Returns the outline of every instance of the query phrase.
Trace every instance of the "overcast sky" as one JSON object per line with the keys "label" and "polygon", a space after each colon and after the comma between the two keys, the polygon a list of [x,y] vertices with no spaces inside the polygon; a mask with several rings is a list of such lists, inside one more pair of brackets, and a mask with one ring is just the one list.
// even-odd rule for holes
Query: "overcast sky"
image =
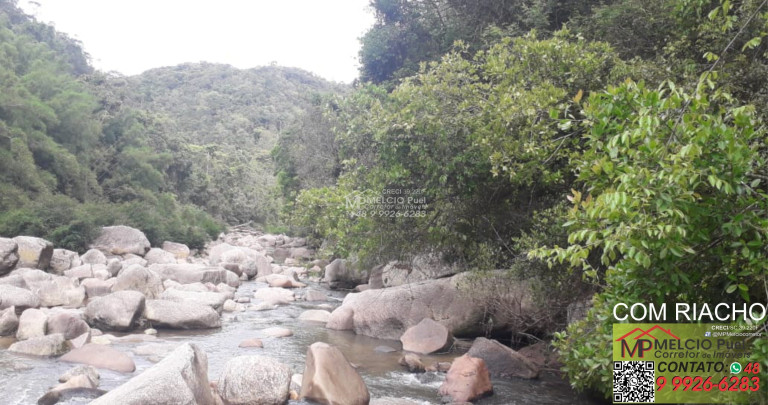
{"label": "overcast sky", "polygon": [[239,68],[250,68],[275,62],[280,65],[303,68],[329,80],[351,82],[358,74],[357,53],[360,45],[358,39],[373,23],[373,16],[368,6],[368,0],[81,0],[20,0],[19,5],[28,13],[81,41],[94,66],[102,71],[117,71],[126,75],[134,75],[152,68],[201,61],[229,64]]}

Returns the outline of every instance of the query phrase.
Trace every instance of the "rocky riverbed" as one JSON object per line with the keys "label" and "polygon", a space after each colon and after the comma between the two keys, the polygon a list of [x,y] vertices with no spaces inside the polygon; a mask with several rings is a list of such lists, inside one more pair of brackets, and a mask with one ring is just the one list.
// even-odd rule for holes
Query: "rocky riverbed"
{"label": "rocky riverbed", "polygon": [[[478,310],[458,292],[464,276],[426,265],[403,273],[403,267],[393,263],[367,273],[342,260],[327,263],[317,259],[303,239],[248,231],[230,232],[196,255],[185,246],[169,242],[153,249],[140,231],[125,227],[107,227],[85,255],[57,249],[42,239],[24,237],[0,240],[0,360],[0,384],[4,403],[114,404],[175,403],[221,404],[276,403],[420,404],[470,400],[479,404],[593,403],[577,396],[551,370],[555,365],[545,344],[516,351],[489,339],[455,339],[478,329]],[[362,292],[348,293],[341,289],[353,287]]]}

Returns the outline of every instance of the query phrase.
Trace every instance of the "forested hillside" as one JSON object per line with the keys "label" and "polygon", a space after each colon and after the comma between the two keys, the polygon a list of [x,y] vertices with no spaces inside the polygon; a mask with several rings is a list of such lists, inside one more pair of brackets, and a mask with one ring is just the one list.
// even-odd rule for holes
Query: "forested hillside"
{"label": "forested hillside", "polygon": [[270,151],[284,126],[309,107],[318,94],[341,91],[339,87],[301,70],[274,66],[245,70],[214,64],[192,64],[152,70],[131,78],[94,71],[78,42],[22,13],[11,0],[0,2],[0,190],[0,235],[41,235],[60,247],[81,250],[87,246],[100,225],[129,224],[145,231],[154,244],[171,239],[197,247],[222,230],[224,224],[250,222],[277,225],[280,200]]}
{"label": "forested hillside", "polygon": [[[527,0],[511,1],[424,1],[372,0],[378,22],[362,39],[360,86],[350,95],[325,99],[319,104],[324,111],[303,117],[304,138],[324,146],[325,165],[291,136],[281,139],[283,186],[292,225],[325,242],[326,254],[357,257],[364,269],[434,250],[471,271],[505,270],[511,284],[524,280],[534,284],[542,313],[518,331],[555,339],[573,387],[611,395],[611,310],[616,302],[766,302],[768,215],[765,109],[768,92],[768,2],[753,0],[627,0],[601,1]],[[429,207],[422,211],[377,208],[376,202],[391,195],[392,190],[417,190]],[[591,308],[586,319],[566,325],[567,305],[586,301]],[[756,359],[768,359],[768,344],[757,338],[753,350]],[[313,171],[322,175],[306,183],[300,173]]]}

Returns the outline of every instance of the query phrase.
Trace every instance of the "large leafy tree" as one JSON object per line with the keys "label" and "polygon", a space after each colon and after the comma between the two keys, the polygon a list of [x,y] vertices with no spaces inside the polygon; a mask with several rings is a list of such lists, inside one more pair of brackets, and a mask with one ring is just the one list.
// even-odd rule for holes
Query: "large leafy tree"
{"label": "large leafy tree", "polygon": [[568,245],[541,249],[532,253],[555,263],[567,263],[603,286],[587,319],[570,326],[560,342],[566,361],[566,371],[575,387],[610,390],[610,341],[611,309],[617,302],[713,302],[764,301],[767,274],[768,199],[764,158],[760,157],[766,134],[756,119],[753,108],[740,105],[727,94],[701,86],[691,95],[668,82],[656,89],[647,89],[642,83],[629,82],[592,95],[583,105],[580,123],[588,146],[574,164],[581,186],[571,192],[573,207],[568,213],[566,225],[570,231]]}

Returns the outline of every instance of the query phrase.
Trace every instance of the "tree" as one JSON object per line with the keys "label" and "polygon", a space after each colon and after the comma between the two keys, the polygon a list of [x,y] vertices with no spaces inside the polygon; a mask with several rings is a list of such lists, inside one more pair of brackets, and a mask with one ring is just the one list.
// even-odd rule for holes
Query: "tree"
{"label": "tree", "polygon": [[566,263],[603,286],[586,320],[571,325],[558,343],[565,360],[565,370],[574,386],[581,389],[590,388],[610,395],[610,329],[613,305],[619,302],[711,302],[766,301],[765,285],[767,276],[768,198],[764,158],[760,154],[766,135],[751,106],[742,106],[723,91],[709,89],[707,80],[691,95],[668,82],[655,89],[647,89],[642,83],[628,82],[592,95],[582,106],[581,116],[572,122],[583,130],[587,147],[574,163],[580,186],[571,193],[572,206],[565,224],[569,229],[568,245],[542,248],[531,254],[554,263]]}

